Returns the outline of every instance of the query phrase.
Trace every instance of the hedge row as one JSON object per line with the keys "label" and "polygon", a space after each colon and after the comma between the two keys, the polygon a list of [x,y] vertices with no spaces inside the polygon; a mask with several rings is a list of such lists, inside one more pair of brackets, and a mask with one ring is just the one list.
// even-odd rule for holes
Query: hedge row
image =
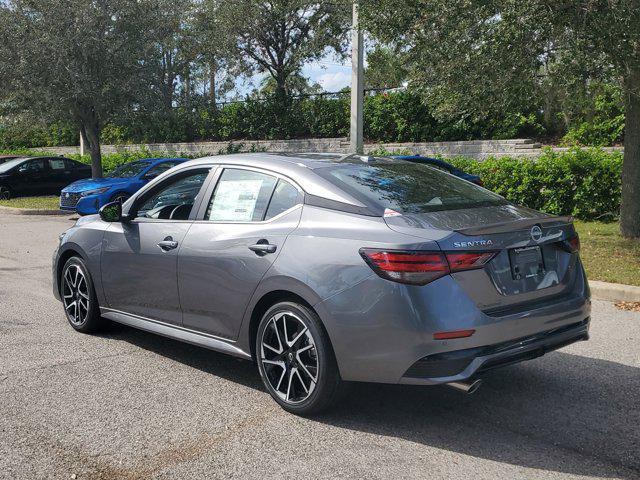
{"label": "hedge row", "polygon": [[[467,172],[480,175],[486,188],[503,196],[514,203],[552,214],[571,215],[584,220],[613,220],[618,217],[620,208],[622,156],[620,152],[608,153],[596,148],[583,149],[573,148],[567,152],[557,153],[548,149],[536,160],[509,157],[491,158],[481,162],[466,157],[458,157],[447,160]],[[138,159],[157,155],[145,150],[103,155],[103,165],[106,173],[120,165]],[[242,144],[231,144],[227,151],[217,153],[234,153],[242,148]],[[74,155],[71,157],[89,164],[89,156]],[[374,154],[383,155],[392,153],[403,154],[411,152],[390,152],[379,150]],[[27,154],[25,149],[18,153]]]}
{"label": "hedge row", "polygon": [[537,160],[525,160],[508,157],[490,158],[482,162],[466,158],[455,158],[451,162],[466,171],[480,175],[487,188],[503,196],[514,203],[552,214],[569,215],[585,220],[614,220],[619,214],[621,197],[621,175],[623,155],[619,152],[608,153],[596,148],[588,149],[574,148],[567,152],[557,153],[548,149]]}

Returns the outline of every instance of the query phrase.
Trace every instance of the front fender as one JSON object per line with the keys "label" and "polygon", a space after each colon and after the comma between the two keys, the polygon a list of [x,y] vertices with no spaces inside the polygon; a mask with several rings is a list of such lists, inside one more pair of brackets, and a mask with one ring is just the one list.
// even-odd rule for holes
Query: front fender
{"label": "front fender", "polygon": [[79,222],[86,224],[81,228],[73,227],[66,232],[62,242],[55,254],[54,266],[53,271],[54,293],[59,290],[58,282],[61,271],[67,258],[73,255],[77,255],[81,257],[89,270],[94,286],[99,305],[106,305],[102,282],[100,265],[103,235],[107,224],[100,221],[91,221],[92,217],[84,217]]}

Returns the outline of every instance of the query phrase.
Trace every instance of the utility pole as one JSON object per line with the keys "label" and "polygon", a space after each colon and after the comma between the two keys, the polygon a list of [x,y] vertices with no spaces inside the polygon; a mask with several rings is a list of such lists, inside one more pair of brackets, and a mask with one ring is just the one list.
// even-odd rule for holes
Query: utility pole
{"label": "utility pole", "polygon": [[358,1],[354,0],[353,5],[352,36],[352,72],[351,95],[350,132],[350,153],[363,154],[363,97],[364,93],[363,56],[364,52],[363,43],[363,35],[359,25],[358,14]]}
{"label": "utility pole", "polygon": [[82,132],[80,132],[80,155],[83,156],[84,156],[85,152],[84,138],[83,137]]}

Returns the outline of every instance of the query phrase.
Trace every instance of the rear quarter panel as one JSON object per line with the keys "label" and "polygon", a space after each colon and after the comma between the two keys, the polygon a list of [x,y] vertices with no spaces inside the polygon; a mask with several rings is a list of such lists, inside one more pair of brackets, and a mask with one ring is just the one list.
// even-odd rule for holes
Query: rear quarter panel
{"label": "rear quarter panel", "polygon": [[[399,233],[389,229],[382,218],[358,215],[304,205],[298,228],[288,236],[281,253],[264,277],[255,292],[246,310],[238,342],[246,342],[245,347],[250,346],[249,325],[252,312],[255,306],[264,295],[277,290],[285,290],[299,295],[311,305],[315,306],[338,354],[339,346],[336,319],[322,307],[322,302],[349,290],[373,277],[381,281],[384,288],[393,289],[400,285],[379,278],[360,256],[359,251],[362,247],[429,249],[438,249],[436,242]],[[366,315],[366,298],[361,297],[352,307]]]}

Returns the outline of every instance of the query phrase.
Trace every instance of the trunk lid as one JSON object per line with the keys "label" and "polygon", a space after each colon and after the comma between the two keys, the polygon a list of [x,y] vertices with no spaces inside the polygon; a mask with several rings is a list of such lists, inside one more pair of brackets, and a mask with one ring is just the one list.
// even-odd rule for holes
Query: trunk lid
{"label": "trunk lid", "polygon": [[561,295],[572,289],[577,273],[577,256],[566,249],[566,240],[575,235],[571,217],[553,216],[511,204],[478,208],[392,216],[384,219],[392,230],[436,241],[442,250],[447,252],[482,251],[494,251],[497,255],[481,269],[453,273],[452,276],[481,309],[487,313],[504,314],[515,305]]}

